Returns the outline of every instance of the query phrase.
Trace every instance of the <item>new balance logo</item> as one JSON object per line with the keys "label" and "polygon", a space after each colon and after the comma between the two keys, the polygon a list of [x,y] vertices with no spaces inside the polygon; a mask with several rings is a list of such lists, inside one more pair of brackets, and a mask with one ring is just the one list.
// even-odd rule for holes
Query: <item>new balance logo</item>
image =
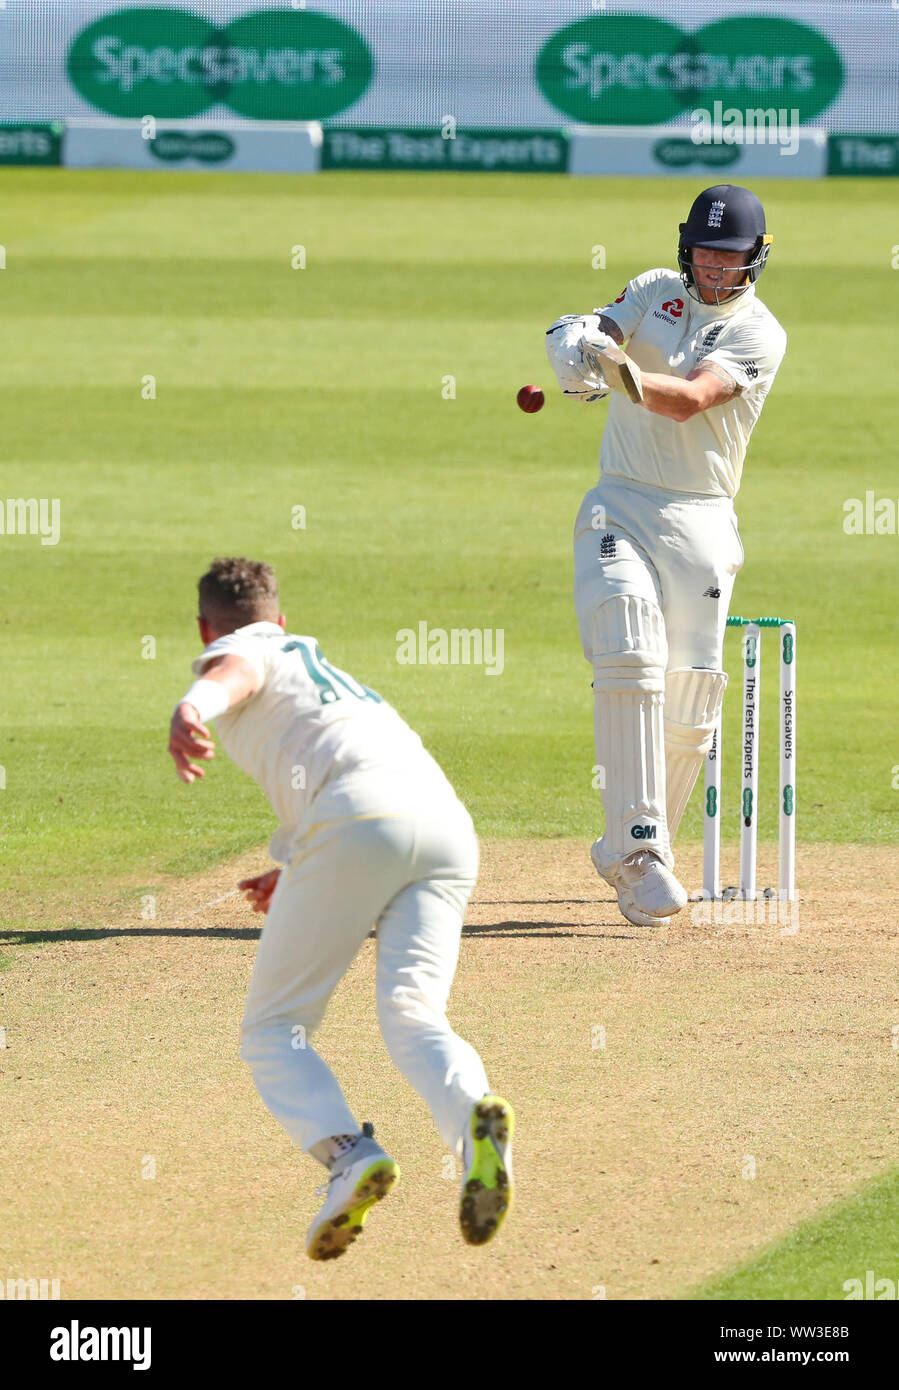
{"label": "new balance logo", "polygon": [[751,361],[741,361],[740,365],[743,369],[746,375],[750,380],[755,379],[758,375],[758,369],[755,363]]}
{"label": "new balance logo", "polygon": [[720,588],[714,587],[710,587],[704,592],[703,596],[710,597],[714,599],[720,598],[721,594]]}
{"label": "new balance logo", "polygon": [[636,839],[655,839],[657,827],[654,825],[634,825],[631,830],[632,837]]}

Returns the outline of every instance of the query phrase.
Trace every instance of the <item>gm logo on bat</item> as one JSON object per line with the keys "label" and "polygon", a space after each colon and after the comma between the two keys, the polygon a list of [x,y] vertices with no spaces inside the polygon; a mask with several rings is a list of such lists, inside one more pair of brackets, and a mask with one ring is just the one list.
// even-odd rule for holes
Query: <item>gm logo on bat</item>
{"label": "gm logo on bat", "polygon": [[634,825],[631,830],[632,837],[638,839],[656,839],[656,825]]}
{"label": "gm logo on bat", "polygon": [[160,119],[193,117],[219,102],[242,116],[258,119],[307,120],[327,118],[355,103],[371,82],[375,62],[366,43],[356,31],[332,16],[300,10],[265,10],[244,15],[221,27],[185,9],[149,7],[124,9],[101,16],[75,36],[67,56],[68,77],[85,101],[111,115],[136,118],[151,114]]}

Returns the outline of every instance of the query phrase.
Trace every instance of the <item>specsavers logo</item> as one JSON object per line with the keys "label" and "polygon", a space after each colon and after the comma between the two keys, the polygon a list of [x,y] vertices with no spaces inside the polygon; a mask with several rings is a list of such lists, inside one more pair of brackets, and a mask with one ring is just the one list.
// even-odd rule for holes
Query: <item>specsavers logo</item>
{"label": "specsavers logo", "polygon": [[665,165],[680,168],[695,165],[717,168],[726,167],[739,161],[740,151],[736,144],[698,144],[691,139],[664,138],[660,140],[654,145],[653,152],[656,160]]}
{"label": "specsavers logo", "polygon": [[228,160],[235,152],[235,141],[225,133],[215,131],[199,133],[169,130],[159,132],[154,139],[147,142],[148,148],[156,159],[168,162],[179,162],[190,158],[203,163],[218,163]]}
{"label": "specsavers logo", "polygon": [[361,96],[370,83],[374,66],[370,50],[357,32],[331,16],[298,10],[264,10],[242,16],[221,28],[186,10],[167,7],[122,9],[102,16],[75,37],[66,60],[70,80],[87,102],[110,114],[123,117],[185,118],[200,114],[213,104],[224,103],[241,116],[259,119],[300,120],[323,119],[345,109]]}
{"label": "specsavers logo", "polygon": [[792,20],[749,15],[713,22],[688,35],[671,23],[646,16],[601,14],[574,22],[550,37],[536,58],[535,77],[547,100],[577,122],[597,124],[659,124],[695,107],[709,107],[717,99],[730,108],[786,107],[799,109],[799,121],[808,121],[832,103],[843,85],[842,58],[824,34]]}

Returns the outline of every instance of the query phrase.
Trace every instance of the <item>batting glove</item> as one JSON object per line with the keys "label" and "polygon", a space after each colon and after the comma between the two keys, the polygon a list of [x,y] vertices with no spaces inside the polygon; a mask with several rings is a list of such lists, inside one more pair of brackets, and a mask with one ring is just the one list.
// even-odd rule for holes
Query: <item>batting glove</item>
{"label": "batting glove", "polygon": [[596,375],[603,376],[601,353],[609,348],[618,346],[614,339],[607,333],[597,330],[585,334],[580,343],[585,370]]}
{"label": "batting glove", "polygon": [[601,370],[587,365],[582,349],[585,328],[590,330],[591,338],[604,337],[598,330],[598,319],[595,315],[587,316],[566,315],[555,322],[546,333],[547,357],[554,371],[563,394],[572,399],[590,402],[601,399],[610,392]]}

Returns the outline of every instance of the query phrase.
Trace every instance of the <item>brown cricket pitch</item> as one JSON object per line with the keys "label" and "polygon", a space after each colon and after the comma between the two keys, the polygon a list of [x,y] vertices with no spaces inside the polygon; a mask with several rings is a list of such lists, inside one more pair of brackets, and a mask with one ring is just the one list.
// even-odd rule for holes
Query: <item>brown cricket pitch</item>
{"label": "brown cricket pitch", "polygon": [[[320,1265],[305,1258],[302,1245],[324,1170],[302,1156],[265,1110],[238,1055],[239,1024],[259,922],[239,898],[167,927],[265,864],[261,851],[201,875],[159,885],[156,920],[141,922],[139,897],[124,915],[96,908],[98,934],[35,923],[38,945],[18,946],[19,933],[0,933],[0,952],[14,961],[0,976],[0,1020],[8,1032],[0,1058],[0,1121],[6,1139],[0,1186],[5,1275],[60,1278],[62,1298],[402,1298],[665,1298],[717,1273],[888,1166],[896,1148],[894,1023],[899,1017],[895,914],[899,869],[889,847],[799,846],[800,930],[783,937],[775,926],[696,925],[689,909],[655,930],[632,927],[620,917],[580,840],[518,840],[484,843],[482,872],[469,913],[449,1017],[484,1056],[491,1083],[516,1108],[515,1207],[495,1241],[482,1250],[466,1246],[457,1227],[460,1169],[439,1138],[422,1102],[390,1065],[374,1018],[372,937],[338,988],[316,1046],[339,1073],[350,1103],[402,1167],[402,1179],[346,1257]],[[701,847],[682,850],[678,863],[689,888],[701,881]],[[776,846],[760,845],[760,883],[774,878]]]}

